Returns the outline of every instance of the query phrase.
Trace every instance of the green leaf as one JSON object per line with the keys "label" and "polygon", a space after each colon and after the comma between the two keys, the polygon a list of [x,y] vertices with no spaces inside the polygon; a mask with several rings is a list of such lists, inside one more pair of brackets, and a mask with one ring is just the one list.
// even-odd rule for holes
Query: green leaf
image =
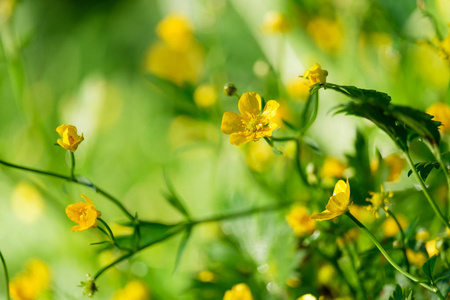
{"label": "green leaf", "polygon": [[313,93],[311,92],[304,107],[302,114],[301,121],[301,126],[300,126],[302,134],[304,134],[313,123],[315,120],[317,116],[318,108],[318,93],[316,92]]}
{"label": "green leaf", "polygon": [[444,274],[440,276],[439,276],[434,280],[437,282],[439,281],[447,278],[450,277],[450,273],[446,274]]}
{"label": "green leaf", "polygon": [[299,130],[296,125],[295,125],[284,119],[282,119],[282,122],[289,128],[295,131],[299,131]]}
{"label": "green leaf", "polygon": [[322,151],[321,153],[319,146],[315,140],[309,137],[305,137],[307,136],[303,137],[302,141],[316,152],[317,154],[322,155]]}
{"label": "green leaf", "polygon": [[[440,168],[440,164],[437,162],[421,162],[414,164],[414,165],[422,179],[425,181],[430,173],[433,169],[434,168],[438,169]],[[408,172],[408,177],[413,173],[412,169],[411,171],[410,169]]]}
{"label": "green leaf", "polygon": [[425,262],[422,268],[422,269],[428,278],[432,281],[433,281],[433,273],[437,257],[435,254],[434,256],[433,256]]}
{"label": "green leaf", "polygon": [[414,298],[412,290],[408,288],[402,288],[398,283],[393,293],[389,298],[389,300],[413,300]]}
{"label": "green leaf", "polygon": [[182,214],[187,218],[190,219],[190,216],[187,210],[179,198],[171,182],[168,177],[167,173],[165,171],[164,173],[164,177],[169,193],[164,193],[163,191],[163,195],[169,203],[170,204]]}
{"label": "green leaf", "polygon": [[188,241],[192,232],[192,226],[188,226],[186,230],[184,235],[179,245],[175,262],[173,272],[174,274],[177,269],[181,260],[181,258],[183,254]]}

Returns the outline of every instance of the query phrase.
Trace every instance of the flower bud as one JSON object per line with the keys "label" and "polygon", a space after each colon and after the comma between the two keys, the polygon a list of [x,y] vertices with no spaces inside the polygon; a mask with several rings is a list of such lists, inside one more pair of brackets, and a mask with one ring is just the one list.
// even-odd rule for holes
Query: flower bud
{"label": "flower bud", "polygon": [[227,96],[232,96],[236,93],[237,89],[235,85],[232,83],[227,83],[224,87],[224,94]]}

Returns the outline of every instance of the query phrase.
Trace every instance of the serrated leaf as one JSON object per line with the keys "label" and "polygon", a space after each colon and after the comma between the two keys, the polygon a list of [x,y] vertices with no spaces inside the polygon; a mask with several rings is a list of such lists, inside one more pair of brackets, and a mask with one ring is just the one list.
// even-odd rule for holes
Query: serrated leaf
{"label": "serrated leaf", "polygon": [[166,172],[164,172],[164,177],[169,193],[163,193],[163,195],[169,203],[170,204],[182,214],[190,220],[190,216],[187,210],[179,198],[173,186],[168,177]]}
{"label": "serrated leaf", "polygon": [[[440,168],[440,164],[436,162],[421,162],[414,164],[414,165],[419,174],[423,180],[424,181],[425,181],[430,173],[433,169],[434,168],[438,169]],[[412,169],[411,171],[410,169],[408,172],[408,177],[413,173]]]}
{"label": "serrated leaf", "polygon": [[426,261],[422,267],[422,269],[428,278],[432,281],[433,281],[433,273],[437,257],[436,254]]}
{"label": "serrated leaf", "polygon": [[179,245],[175,262],[173,272],[174,274],[177,269],[181,260],[181,258],[183,254],[188,241],[192,232],[192,226],[188,226],[190,227],[187,227],[186,231]]}
{"label": "serrated leaf", "polygon": [[310,94],[304,107],[301,118],[301,126],[300,126],[302,134],[304,134],[314,122],[317,116],[318,108],[318,93],[316,92],[314,93],[310,93]]}

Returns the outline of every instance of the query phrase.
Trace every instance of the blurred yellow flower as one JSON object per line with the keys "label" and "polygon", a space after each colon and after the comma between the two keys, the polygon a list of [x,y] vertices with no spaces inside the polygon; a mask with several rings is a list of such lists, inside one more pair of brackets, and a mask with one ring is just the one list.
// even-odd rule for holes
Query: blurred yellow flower
{"label": "blurred yellow flower", "polygon": [[11,297],[15,300],[34,300],[38,298],[42,293],[49,289],[51,278],[50,270],[47,264],[42,261],[38,259],[33,259],[28,263],[24,272],[19,274],[10,281],[9,286]]}
{"label": "blurred yellow flower", "polygon": [[[397,224],[393,218],[386,218],[384,222],[383,223],[382,228],[383,232],[386,237],[392,237],[396,235],[399,231]],[[396,217],[402,228],[403,230],[407,227],[409,223],[406,217],[400,214],[397,214]]]}
{"label": "blurred yellow flower", "polygon": [[218,94],[217,90],[212,85],[208,84],[203,84],[199,86],[195,89],[194,96],[194,101],[198,107],[209,107],[215,104],[217,100]]}
{"label": "blurred yellow flower", "polygon": [[16,0],[1,0],[0,3],[0,24],[2,24],[9,20],[13,12],[16,5]]}
{"label": "blurred yellow flower", "polygon": [[305,78],[301,78],[297,77],[289,80],[286,84],[286,90],[289,96],[295,100],[306,101],[307,98],[309,94],[309,90],[308,86],[307,81]]}
{"label": "blurred yellow flower", "polygon": [[193,33],[193,27],[189,20],[185,16],[178,14],[171,14],[166,16],[163,20],[159,22],[156,28],[156,31],[159,37],[173,49],[184,50],[189,48],[194,38]]}
{"label": "blurred yellow flower", "polygon": [[256,141],[264,137],[268,137],[272,136],[272,132],[279,126],[275,123],[271,123],[271,120],[275,117],[279,104],[276,100],[271,100],[267,102],[262,113],[261,112],[261,97],[256,93],[252,92],[250,93],[244,93],[241,97],[238,104],[240,114],[232,112],[225,112],[222,119],[221,130],[225,134],[230,135],[230,143],[234,145],[242,145],[250,141]]}
{"label": "blurred yellow flower", "polygon": [[297,277],[289,277],[289,278],[285,280],[285,284],[290,287],[293,288],[299,287],[301,283],[301,280]]}
{"label": "blurred yellow flower", "polygon": [[265,14],[263,21],[263,30],[265,33],[272,34],[283,33],[288,31],[291,29],[291,25],[289,21],[286,17],[286,16],[276,11],[270,11]]}
{"label": "blurred yellow flower", "polygon": [[437,246],[438,238],[435,238],[435,239],[428,241],[425,243],[425,247],[429,257],[440,254],[439,253],[439,249],[438,251]]}
{"label": "blurred yellow flower", "polygon": [[250,289],[246,284],[242,283],[236,285],[234,285],[231,290],[226,291],[223,300],[253,300],[253,298]]}
{"label": "blurred yellow flower", "polygon": [[297,299],[298,300],[317,300],[317,298],[311,294],[306,294],[302,296]]}
{"label": "blurred yellow flower", "polygon": [[415,239],[418,241],[424,242],[428,240],[430,236],[429,232],[427,230],[423,229],[422,229],[418,231],[415,236]]}
{"label": "blurred yellow flower", "polygon": [[331,264],[327,263],[320,266],[318,271],[317,278],[319,284],[323,285],[327,285],[335,280],[336,271],[334,267]]}
{"label": "blurred yellow flower", "polygon": [[350,186],[347,178],[347,183],[340,179],[336,184],[333,192],[333,196],[329,200],[328,204],[326,206],[326,210],[320,213],[312,215],[311,218],[319,221],[330,220],[340,215],[344,214],[348,211],[350,204]]}
{"label": "blurred yellow flower", "polygon": [[405,159],[394,153],[385,158],[385,163],[387,166],[389,170],[388,176],[386,180],[387,181],[396,181],[399,179],[402,172],[406,164],[406,163]]}
{"label": "blurred yellow flower", "polygon": [[300,237],[312,233],[315,229],[316,221],[312,219],[308,214],[306,207],[298,206],[291,210],[291,212],[285,217],[289,225],[294,231],[295,235]]}
{"label": "blurred yellow flower", "polygon": [[62,137],[56,141],[60,146],[73,152],[77,150],[78,146],[84,139],[83,134],[80,135],[82,136],[78,136],[76,127],[72,125],[68,125],[64,124],[59,126],[56,129],[57,133]]}
{"label": "blurred yellow flower", "polygon": [[132,280],[128,282],[124,288],[116,292],[114,296],[111,300],[149,300],[150,298],[150,294],[149,290],[145,284],[141,281],[137,280]]}
{"label": "blurred yellow flower", "polygon": [[27,182],[19,182],[16,186],[11,197],[11,206],[12,210],[19,220],[25,223],[33,223],[41,216],[43,211],[45,207],[45,203],[38,189],[34,185]]}
{"label": "blurred yellow flower", "polygon": [[[440,42],[439,49],[440,47],[440,53],[443,58],[448,60],[450,57],[450,33],[441,41]],[[450,27],[450,24],[449,25]]]}
{"label": "blurred yellow flower", "polygon": [[327,178],[332,178],[330,177],[337,178],[341,178],[344,176],[344,172],[346,168],[346,165],[339,160],[335,158],[331,157],[326,157],[322,167],[321,172],[322,177]]}
{"label": "blurred yellow flower", "polygon": [[327,52],[332,53],[340,50],[342,44],[343,34],[343,30],[341,25],[339,22],[320,17],[318,17],[313,19],[308,23],[307,28],[308,33],[316,43],[318,47]]}
{"label": "blurred yellow flower", "polygon": [[420,268],[420,267],[424,266],[423,265],[427,260],[427,259],[426,255],[422,252],[415,252],[411,249],[407,248],[409,249],[406,249],[407,259],[408,257],[409,262]]}
{"label": "blurred yellow flower", "polygon": [[423,82],[423,83],[433,89],[442,89],[447,87],[450,74],[450,69],[448,64],[443,63],[442,56],[436,51],[435,47],[431,47],[425,43],[423,44],[417,44],[414,48],[413,56],[415,70],[414,70]]}
{"label": "blurred yellow flower", "polygon": [[208,270],[204,270],[199,273],[197,277],[198,279],[199,280],[203,282],[214,282],[216,278],[216,275],[212,272]]}
{"label": "blurred yellow flower", "polygon": [[249,144],[246,153],[246,161],[249,168],[254,171],[261,172],[269,168],[270,168],[272,160],[274,159],[273,151],[269,144],[268,145],[265,141],[258,142]]}
{"label": "blurred yellow flower", "polygon": [[442,124],[439,129],[441,131],[445,133],[449,132],[450,130],[450,106],[445,103],[441,102],[437,103],[435,103],[426,109],[426,113],[430,114],[430,115],[434,116],[433,120],[440,121]]}
{"label": "blurred yellow flower", "polygon": [[311,86],[319,82],[326,82],[326,78],[328,75],[328,71],[322,69],[320,65],[321,64],[315,63],[312,67],[305,71],[303,77],[304,78],[309,80],[309,82],[304,82],[308,85]]}
{"label": "blurred yellow flower", "polygon": [[96,227],[98,222],[97,218],[101,217],[101,212],[97,210],[90,199],[85,196],[86,195],[81,194],[81,197],[85,199],[86,203],[81,202],[73,204],[67,206],[65,211],[68,217],[74,222],[79,224],[71,228],[72,231],[79,232],[87,229]]}
{"label": "blurred yellow flower", "polygon": [[382,209],[386,212],[386,215],[388,215],[388,211],[389,209],[388,205],[390,200],[393,196],[393,194],[391,191],[387,192],[383,192],[383,186],[381,186],[380,192],[370,192],[368,193],[372,196],[370,198],[366,198],[366,201],[371,203],[367,206],[367,210],[371,212],[377,218],[379,218],[379,210]]}

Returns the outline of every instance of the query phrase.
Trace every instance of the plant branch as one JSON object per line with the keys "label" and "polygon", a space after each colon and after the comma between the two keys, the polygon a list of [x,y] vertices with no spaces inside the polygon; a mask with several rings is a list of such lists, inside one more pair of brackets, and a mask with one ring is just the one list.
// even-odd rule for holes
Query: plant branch
{"label": "plant branch", "polygon": [[410,266],[406,251],[406,241],[404,232],[401,225],[398,220],[394,213],[391,211],[389,211],[389,215],[393,218],[399,229],[401,235],[402,243],[402,250],[404,258],[407,271],[408,273],[410,270]]}
{"label": "plant branch", "polygon": [[6,299],[9,300],[10,300],[10,295],[9,280],[9,276],[7,268],[6,262],[3,255],[1,251],[0,252],[0,259],[2,263],[4,271],[5,276],[6,288]]}

